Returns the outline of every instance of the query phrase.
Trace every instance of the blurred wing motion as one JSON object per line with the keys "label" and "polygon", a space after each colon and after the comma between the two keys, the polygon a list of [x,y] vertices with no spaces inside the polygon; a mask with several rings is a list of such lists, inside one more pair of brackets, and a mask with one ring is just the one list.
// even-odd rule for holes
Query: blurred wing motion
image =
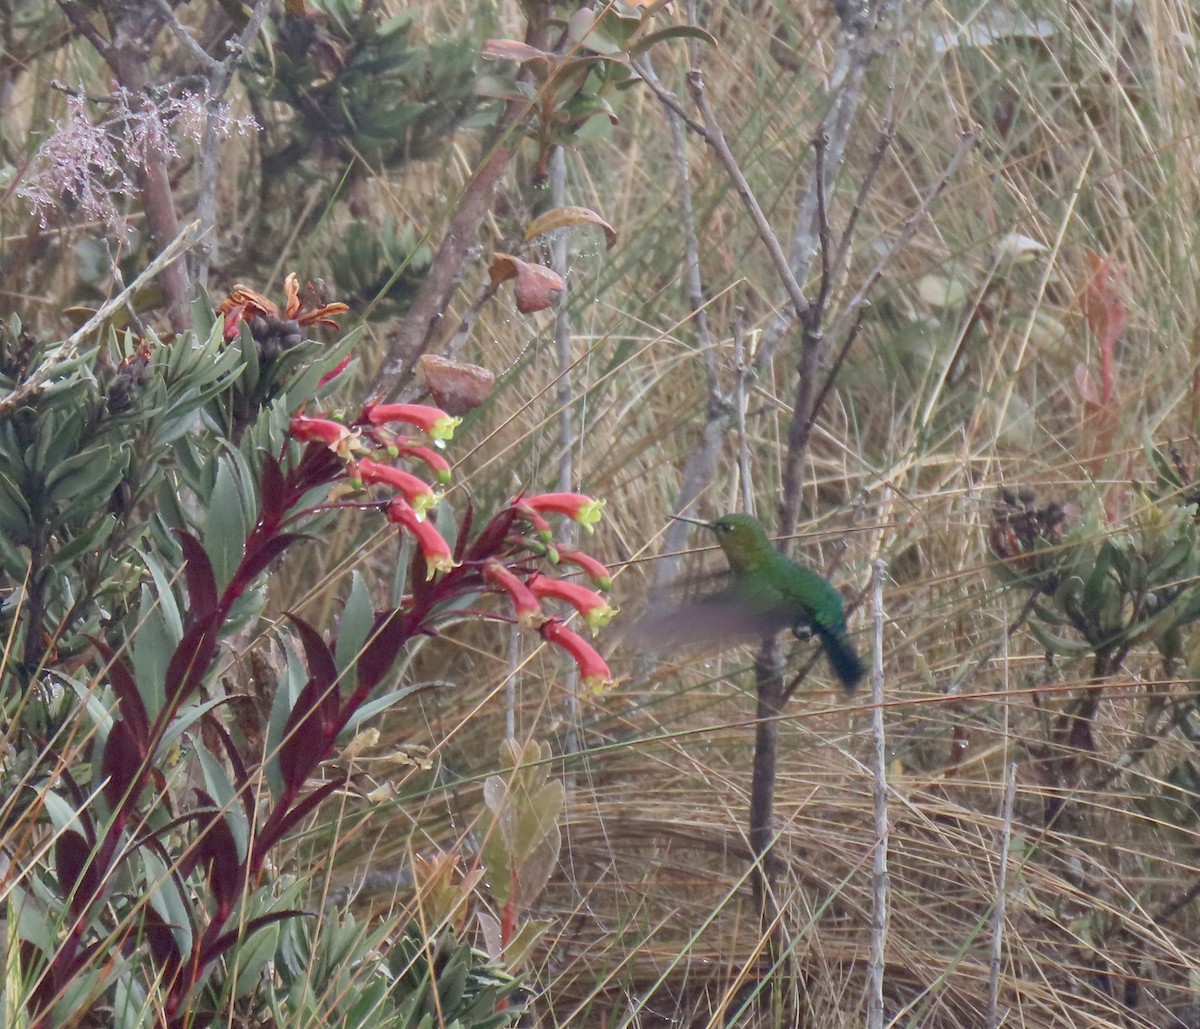
{"label": "blurred wing motion", "polygon": [[821,623],[819,619],[801,615],[795,605],[763,603],[760,597],[747,597],[744,587],[735,584],[725,590],[673,610],[645,615],[628,630],[627,638],[637,649],[651,653],[668,653],[683,650],[707,650],[758,640],[783,630],[790,630],[801,639],[814,634],[820,641],[832,668],[846,690],[851,692],[863,678],[864,668],[842,625]]}
{"label": "blurred wing motion", "polygon": [[640,650],[653,653],[712,647],[723,647],[756,640],[790,627],[787,620],[768,612],[764,613],[745,601],[733,586],[721,591],[671,610],[648,613],[630,628],[628,638]]}

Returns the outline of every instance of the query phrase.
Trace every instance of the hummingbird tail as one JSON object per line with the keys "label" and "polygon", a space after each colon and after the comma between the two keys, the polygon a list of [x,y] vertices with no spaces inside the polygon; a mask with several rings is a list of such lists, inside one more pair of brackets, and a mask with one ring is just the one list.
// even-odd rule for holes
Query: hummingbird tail
{"label": "hummingbird tail", "polygon": [[865,670],[861,660],[849,640],[844,630],[834,631],[815,627],[820,637],[826,654],[833,669],[847,692],[852,692],[864,676]]}

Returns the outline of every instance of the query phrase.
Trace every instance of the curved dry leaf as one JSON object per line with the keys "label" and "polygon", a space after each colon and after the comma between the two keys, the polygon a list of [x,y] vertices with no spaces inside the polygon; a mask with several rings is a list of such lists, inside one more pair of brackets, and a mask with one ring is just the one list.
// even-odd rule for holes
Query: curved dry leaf
{"label": "curved dry leaf", "polygon": [[528,225],[525,238],[527,242],[541,235],[563,228],[583,224],[596,225],[604,231],[606,242],[606,249],[611,249],[617,241],[617,234],[614,228],[595,212],[587,208],[572,206],[564,206],[547,211],[535,219]]}
{"label": "curved dry leaf", "polygon": [[508,254],[495,253],[489,271],[489,276],[493,284],[498,285],[510,279],[516,279],[515,290],[516,305],[519,312],[525,314],[547,309],[557,303],[565,288],[565,283],[561,277],[549,268],[527,262]]}
{"label": "curved dry leaf", "polygon": [[426,354],[419,359],[419,367],[425,383],[437,406],[453,416],[461,416],[480,406],[490,394],[494,386],[495,378],[491,371],[475,364],[461,363],[436,355]]}

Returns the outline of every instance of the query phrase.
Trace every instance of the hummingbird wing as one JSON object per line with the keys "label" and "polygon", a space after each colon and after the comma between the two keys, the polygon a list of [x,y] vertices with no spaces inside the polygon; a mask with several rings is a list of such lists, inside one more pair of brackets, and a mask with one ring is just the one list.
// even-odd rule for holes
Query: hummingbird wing
{"label": "hummingbird wing", "polygon": [[631,627],[628,637],[637,649],[649,652],[668,652],[688,648],[712,646],[719,647],[762,638],[791,626],[791,620],[786,611],[777,604],[764,603],[735,584],[723,590],[672,610],[647,613]]}

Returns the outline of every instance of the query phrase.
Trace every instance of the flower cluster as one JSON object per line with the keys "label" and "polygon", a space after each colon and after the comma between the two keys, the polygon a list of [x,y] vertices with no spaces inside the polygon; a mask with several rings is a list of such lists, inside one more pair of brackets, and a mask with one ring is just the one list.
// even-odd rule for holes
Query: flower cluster
{"label": "flower cluster", "polygon": [[[236,338],[243,323],[247,325],[264,359],[271,360],[302,341],[304,328],[314,325],[339,326],[332,316],[349,311],[348,305],[340,302],[325,302],[320,283],[306,282],[303,294],[296,273],[290,273],[285,280],[285,305],[281,310],[275,303],[248,287],[237,283],[216,310],[224,319],[223,337],[228,342]],[[338,375],[349,361],[348,356],[344,362],[327,375],[325,381]]]}
{"label": "flower cluster", "polygon": [[[578,549],[557,546],[548,516],[562,515],[591,530],[601,517],[603,502],[578,493],[552,493],[515,497],[468,542],[469,516],[460,528],[458,544],[453,549],[428,517],[442,499],[441,488],[450,480],[450,466],[441,452],[461,421],[430,405],[367,403],[352,421],[298,413],[290,421],[290,436],[306,446],[332,452],[341,462],[345,482],[355,491],[372,495],[366,505],[380,508],[390,522],[418,545],[426,586],[418,587],[405,615],[416,623],[451,598],[480,593],[507,597],[512,616],[497,616],[538,632],[547,641],[566,651],[575,661],[587,688],[597,689],[611,681],[610,669],[593,647],[554,613],[553,604],[580,616],[594,635],[617,613],[600,592],[611,588],[611,577],[605,565]],[[553,570],[568,567],[582,571],[592,585],[558,578]],[[409,468],[396,463],[407,459]]]}

